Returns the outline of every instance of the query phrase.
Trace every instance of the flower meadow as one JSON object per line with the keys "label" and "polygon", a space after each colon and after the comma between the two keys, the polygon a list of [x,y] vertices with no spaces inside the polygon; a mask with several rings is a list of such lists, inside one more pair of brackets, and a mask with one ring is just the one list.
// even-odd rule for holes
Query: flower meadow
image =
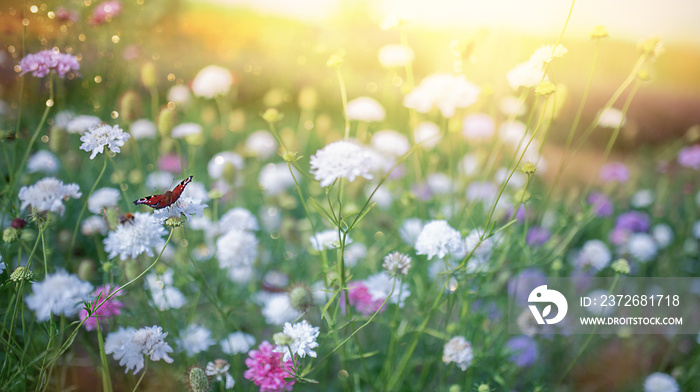
{"label": "flower meadow", "polygon": [[[172,29],[166,22],[188,14],[161,1],[30,2],[2,11],[12,22],[1,52],[0,122],[2,153],[0,300],[0,390],[154,391],[158,390],[235,391],[694,391],[700,383],[700,329],[696,335],[543,335],[523,321],[518,334],[508,332],[509,278],[520,276],[691,277],[700,275],[700,133],[697,128],[652,149],[620,154],[636,93],[652,85],[664,47],[661,39],[642,37],[637,47],[628,43],[625,75],[614,82],[604,100],[588,99],[600,81],[595,78],[599,51],[615,39],[604,26],[592,26],[585,45],[567,48],[566,23],[560,35],[539,43],[501,73],[475,72],[471,60],[490,52],[478,51],[481,36],[456,37],[442,55],[448,66],[426,68],[424,45],[411,43],[418,33],[404,17],[389,17],[370,27],[390,37],[367,56],[354,56],[353,48],[327,47],[307,36],[315,56],[292,55],[310,71],[267,76],[264,66],[281,53],[240,53],[236,62],[180,51],[175,41],[149,40],[149,32]],[[582,94],[569,94],[559,65],[577,50],[586,84]],[[562,152],[553,158],[544,152],[554,142]],[[589,174],[573,180],[567,177],[579,170]],[[595,158],[580,153],[593,145]]]}

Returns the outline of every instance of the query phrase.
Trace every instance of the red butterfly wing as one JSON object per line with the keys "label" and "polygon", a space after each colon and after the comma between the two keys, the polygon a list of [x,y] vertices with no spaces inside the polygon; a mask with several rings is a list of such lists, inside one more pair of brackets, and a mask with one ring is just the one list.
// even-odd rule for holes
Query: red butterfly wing
{"label": "red butterfly wing", "polygon": [[175,187],[173,191],[168,191],[164,194],[154,195],[139,199],[133,202],[135,205],[144,204],[155,209],[159,209],[167,207],[174,203],[180,196],[184,190],[185,186],[192,181],[193,176],[189,176],[189,177],[182,181]]}

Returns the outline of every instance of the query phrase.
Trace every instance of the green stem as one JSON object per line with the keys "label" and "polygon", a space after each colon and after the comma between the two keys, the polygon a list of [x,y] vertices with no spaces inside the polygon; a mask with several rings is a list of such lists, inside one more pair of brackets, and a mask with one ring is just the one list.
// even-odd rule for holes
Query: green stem
{"label": "green stem", "polygon": [[100,325],[99,317],[95,316],[96,318],[96,325],[98,341],[100,356],[101,364],[101,368],[103,388],[103,392],[112,392],[112,385],[109,371],[109,367],[104,345],[104,341],[103,336]]}
{"label": "green stem", "polygon": [[342,101],[345,121],[345,134],[344,138],[347,139],[349,138],[350,126],[349,119],[347,111],[347,94],[345,85],[343,77],[339,67],[336,67],[336,73],[339,83]]}
{"label": "green stem", "polygon": [[147,371],[149,361],[147,360],[146,360],[142,375],[141,376],[135,386],[132,392],[135,392],[139,386],[143,379]]}
{"label": "green stem", "polygon": [[105,155],[104,160],[103,166],[97,178],[85,200],[75,226],[74,229],[68,256],[70,259],[72,256],[75,243],[82,218],[88,205],[89,199],[95,190],[103,175],[105,171],[107,166],[108,156],[109,153],[106,151],[102,153]]}

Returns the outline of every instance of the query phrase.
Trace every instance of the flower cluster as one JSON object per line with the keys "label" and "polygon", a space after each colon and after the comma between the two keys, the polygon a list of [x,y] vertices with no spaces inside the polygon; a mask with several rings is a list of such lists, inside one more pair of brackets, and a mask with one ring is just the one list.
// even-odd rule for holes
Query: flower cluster
{"label": "flower cluster", "polygon": [[80,70],[80,65],[76,57],[69,54],[61,53],[56,49],[50,49],[25,56],[20,62],[21,71],[20,76],[31,72],[32,75],[39,78],[45,77],[52,72],[56,73],[60,78],[64,78],[68,72]]}
{"label": "flower cluster", "polygon": [[145,364],[144,355],[153,361],[157,361],[162,360],[170,364],[174,360],[167,355],[174,350],[163,340],[167,337],[168,333],[163,331],[161,327],[155,325],[152,327],[145,327],[138,329],[120,327],[118,331],[108,334],[105,341],[105,352],[108,354],[113,354],[114,359],[119,361],[120,366],[125,366],[125,372],[132,370],[134,375],[143,369]]}

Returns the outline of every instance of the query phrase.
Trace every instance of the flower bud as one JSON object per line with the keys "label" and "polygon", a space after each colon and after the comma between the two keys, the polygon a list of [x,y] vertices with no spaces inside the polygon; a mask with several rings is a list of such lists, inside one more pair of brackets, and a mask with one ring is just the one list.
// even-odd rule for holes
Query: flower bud
{"label": "flower bud", "polygon": [[282,346],[291,345],[294,341],[294,339],[288,335],[284,333],[277,333],[273,335],[273,340],[277,345]]}
{"label": "flower bud", "polygon": [[210,388],[209,381],[208,377],[203,369],[199,367],[195,366],[188,371],[188,383],[189,387],[192,392],[208,392]]}
{"label": "flower bud", "polygon": [[175,111],[171,110],[166,107],[160,111],[158,118],[157,124],[157,128],[161,136],[169,136],[171,131],[175,124],[176,120],[176,115]]}
{"label": "flower bud", "polygon": [[528,161],[523,164],[520,169],[524,174],[534,174],[537,170],[537,166],[533,163]]}
{"label": "flower bud", "polygon": [[12,273],[10,277],[11,280],[15,282],[28,281],[32,278],[33,274],[32,272],[23,266],[18,266]]}
{"label": "flower bud", "polygon": [[313,296],[310,290],[306,287],[302,285],[297,286],[292,288],[289,294],[291,304],[294,309],[300,312],[304,312],[311,308],[314,304]]}
{"label": "flower bud", "polygon": [[597,25],[588,34],[591,39],[598,39],[609,38],[609,33],[605,27],[601,25]]}
{"label": "flower bud", "polygon": [[547,80],[543,80],[535,89],[535,94],[538,95],[543,96],[547,96],[555,92],[556,90],[556,86],[551,82]]}
{"label": "flower bud", "polygon": [[279,121],[283,118],[283,116],[277,109],[273,108],[269,108],[263,113],[262,118],[269,123],[273,123]]}
{"label": "flower bud", "polygon": [[612,263],[611,268],[616,272],[620,274],[628,274],[631,272],[629,264],[625,259],[621,258]]}
{"label": "flower bud", "polygon": [[12,227],[7,227],[3,232],[3,241],[6,243],[17,241],[20,237],[22,233],[22,231],[23,230]]}
{"label": "flower bud", "polygon": [[96,270],[95,264],[93,260],[87,259],[83,259],[80,263],[78,267],[78,276],[81,280],[88,281],[94,277]]}
{"label": "flower bud", "polygon": [[139,95],[134,90],[129,90],[123,94],[120,100],[120,107],[119,112],[124,123],[130,123],[142,117],[142,103]]}
{"label": "flower bud", "polygon": [[157,85],[157,80],[156,69],[155,64],[151,62],[148,62],[142,65],[141,72],[141,81],[144,86],[148,88],[155,88]]}

